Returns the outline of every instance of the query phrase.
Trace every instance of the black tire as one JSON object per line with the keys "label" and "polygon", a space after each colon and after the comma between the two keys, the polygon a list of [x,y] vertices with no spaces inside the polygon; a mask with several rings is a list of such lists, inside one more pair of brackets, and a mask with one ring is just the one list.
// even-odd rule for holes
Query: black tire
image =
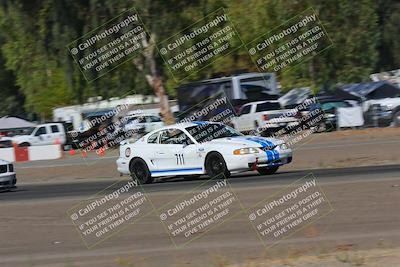
{"label": "black tire", "polygon": [[26,142],[24,142],[18,145],[20,147],[29,147],[30,145],[30,143]]}
{"label": "black tire", "polygon": [[220,153],[216,152],[211,152],[211,153],[207,155],[205,162],[205,168],[207,173],[210,177],[214,177],[222,174],[226,177],[224,178],[229,178],[231,174],[230,173],[226,165],[226,163],[223,157]]}
{"label": "black tire", "polygon": [[257,168],[258,173],[262,175],[271,175],[275,173],[276,173],[279,168],[279,166],[274,166],[276,167],[263,167]]}
{"label": "black tire", "polygon": [[399,127],[400,127],[400,110],[396,112],[395,113],[393,116],[393,118],[394,126]]}
{"label": "black tire", "polygon": [[144,160],[138,158],[134,158],[130,163],[129,169],[131,174],[131,176],[134,180],[135,178],[142,184],[148,184],[153,182],[154,178],[152,177],[147,165]]}

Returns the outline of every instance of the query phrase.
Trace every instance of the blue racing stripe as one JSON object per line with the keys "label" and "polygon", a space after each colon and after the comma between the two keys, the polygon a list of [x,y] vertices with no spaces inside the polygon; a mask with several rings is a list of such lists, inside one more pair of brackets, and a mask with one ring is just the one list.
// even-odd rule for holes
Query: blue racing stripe
{"label": "blue racing stripe", "polygon": [[278,161],[280,158],[279,152],[275,150],[272,150],[272,151],[274,154],[274,161]]}
{"label": "blue racing stripe", "polygon": [[273,161],[273,152],[269,150],[265,151],[265,152],[267,156],[267,162],[269,162]]}
{"label": "blue racing stripe", "polygon": [[[271,149],[275,146],[272,142],[267,140],[255,137],[247,137],[246,140],[254,142],[262,146],[262,148],[264,148],[268,147]],[[275,150],[267,150],[265,151],[267,158],[267,162],[271,162],[278,161],[280,158],[279,152]]]}
{"label": "blue racing stripe", "polygon": [[200,171],[203,169],[201,168],[187,168],[183,169],[175,169],[163,170],[159,170],[151,171],[151,173],[157,173],[174,172],[191,171]]}
{"label": "blue racing stripe", "polygon": [[272,150],[266,150],[265,152],[267,157],[267,162],[274,162],[279,160],[280,158],[279,152],[275,150],[273,150],[271,149],[275,146],[273,142],[261,138],[253,137],[236,137],[239,139],[243,139],[254,142],[262,146],[262,148],[264,148],[268,147]]}
{"label": "blue racing stripe", "polygon": [[267,140],[259,138],[253,137],[249,137],[251,138],[246,138],[247,140],[255,142],[261,145],[262,145],[263,148],[268,147],[272,148],[273,146],[274,148],[274,144],[271,142]]}
{"label": "blue racing stripe", "polygon": [[205,125],[209,123],[210,122],[202,121],[192,121],[192,123],[199,126],[200,125]]}

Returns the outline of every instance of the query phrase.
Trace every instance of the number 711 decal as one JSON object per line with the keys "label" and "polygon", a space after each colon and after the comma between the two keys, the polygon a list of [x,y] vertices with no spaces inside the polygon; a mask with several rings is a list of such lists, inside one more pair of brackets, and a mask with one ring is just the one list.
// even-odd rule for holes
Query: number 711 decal
{"label": "number 711 decal", "polygon": [[184,155],[182,154],[174,154],[176,158],[177,165],[183,165],[185,164]]}

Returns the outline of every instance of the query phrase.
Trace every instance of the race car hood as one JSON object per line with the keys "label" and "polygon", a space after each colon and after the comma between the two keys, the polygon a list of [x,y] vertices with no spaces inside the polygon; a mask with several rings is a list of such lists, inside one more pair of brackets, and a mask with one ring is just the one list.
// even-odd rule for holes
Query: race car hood
{"label": "race car hood", "polygon": [[0,159],[0,165],[5,165],[10,164],[10,162]]}
{"label": "race car hood", "polygon": [[210,143],[216,144],[217,143],[222,144],[226,144],[235,145],[242,148],[243,147],[259,147],[261,148],[266,147],[270,147],[272,148],[279,144],[283,143],[283,142],[277,139],[252,136],[240,136],[236,137],[233,137],[219,138],[211,140]]}

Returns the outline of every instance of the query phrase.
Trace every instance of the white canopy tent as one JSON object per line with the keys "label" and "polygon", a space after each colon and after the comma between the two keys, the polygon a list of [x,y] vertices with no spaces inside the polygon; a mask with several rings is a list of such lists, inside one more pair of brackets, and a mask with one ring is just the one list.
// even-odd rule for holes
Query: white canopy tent
{"label": "white canopy tent", "polygon": [[14,117],[10,117],[7,116],[0,118],[0,130],[8,130],[25,128],[34,127],[36,126],[36,124],[25,120],[20,118]]}

